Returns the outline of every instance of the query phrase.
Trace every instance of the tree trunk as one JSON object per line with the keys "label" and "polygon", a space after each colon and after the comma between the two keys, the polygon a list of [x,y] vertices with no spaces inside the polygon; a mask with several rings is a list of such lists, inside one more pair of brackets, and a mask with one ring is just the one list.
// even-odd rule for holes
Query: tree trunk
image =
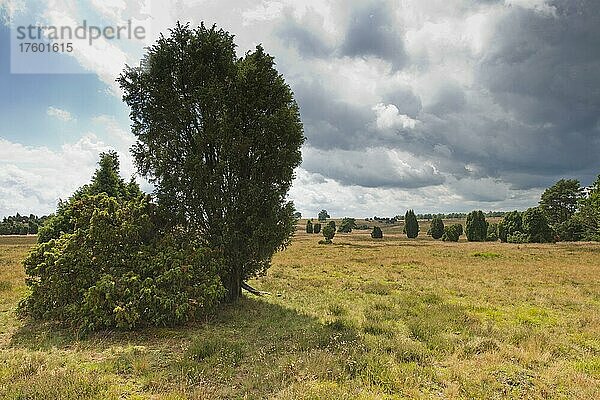
{"label": "tree trunk", "polygon": [[242,292],[242,288],[241,286],[242,282],[241,275],[241,266],[235,265],[229,275],[229,277],[226,283],[227,294],[226,295],[226,301],[229,303],[233,303],[237,301],[241,296]]}

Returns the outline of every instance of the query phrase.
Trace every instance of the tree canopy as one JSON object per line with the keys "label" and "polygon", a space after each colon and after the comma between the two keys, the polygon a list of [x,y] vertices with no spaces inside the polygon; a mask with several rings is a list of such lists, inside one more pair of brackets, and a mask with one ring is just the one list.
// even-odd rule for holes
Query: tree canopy
{"label": "tree canopy", "polygon": [[443,236],[444,232],[444,224],[441,218],[440,218],[436,216],[431,220],[431,224],[429,232],[433,239],[439,239]]}
{"label": "tree canopy", "polygon": [[467,217],[465,230],[467,237],[468,241],[482,242],[486,240],[487,237],[488,225],[485,219],[485,214],[481,211],[472,211]]}
{"label": "tree canopy", "polygon": [[132,150],[139,172],[155,184],[158,203],[168,225],[178,227],[223,253],[228,268],[220,272],[231,302],[241,296],[241,282],[267,270],[274,252],[288,244],[296,222],[293,204],[286,200],[294,175],[294,170],[301,162],[300,146],[305,142],[298,108],[291,90],[277,70],[273,59],[260,46],[240,59],[236,56],[233,36],[224,30],[202,25],[194,29],[178,23],[168,36],[161,35],[156,43],[148,48],[141,67],[127,67],[118,80],[124,92],[124,100],[131,109],[132,130],[137,140]]}
{"label": "tree canopy", "polygon": [[540,207],[546,215],[549,223],[553,226],[566,222],[577,210],[578,204],[582,197],[582,189],[578,180],[574,179],[561,179],[555,184],[544,191],[539,202]]}
{"label": "tree canopy", "polygon": [[320,211],[318,215],[318,220],[322,222],[327,220],[330,216],[327,211],[323,209],[323,210]]}
{"label": "tree canopy", "polygon": [[408,238],[414,238],[418,237],[419,229],[419,225],[415,214],[413,210],[408,210],[405,215],[404,221],[405,223],[404,228],[404,232]]}

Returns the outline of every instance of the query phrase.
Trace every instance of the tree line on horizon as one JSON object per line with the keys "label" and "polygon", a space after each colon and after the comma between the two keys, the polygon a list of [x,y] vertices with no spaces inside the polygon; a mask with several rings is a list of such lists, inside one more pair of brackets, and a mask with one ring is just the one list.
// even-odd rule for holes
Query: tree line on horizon
{"label": "tree line on horizon", "polygon": [[33,214],[28,215],[21,215],[17,212],[16,215],[4,217],[0,223],[0,235],[27,235],[29,234],[33,235],[37,234],[40,226],[42,226],[48,217],[46,216],[39,217]]}
{"label": "tree line on horizon", "polygon": [[[386,223],[404,221],[403,232],[410,239],[418,237],[419,231],[419,219],[430,219],[425,217],[432,216],[428,233],[432,238],[457,242],[464,233],[469,241],[499,241],[513,243],[547,243],[561,241],[600,241],[600,175],[589,188],[583,188],[577,179],[561,179],[542,193],[538,207],[532,207],[524,211],[497,212],[491,211],[485,213],[479,209],[470,213],[432,214],[415,214],[413,210],[408,210],[403,217],[384,218],[374,217],[373,221]],[[348,233],[357,228],[356,219],[344,217],[338,232]],[[443,219],[449,219],[449,215],[467,219],[465,229],[461,224],[444,225]],[[374,238],[383,238],[383,232],[379,226],[374,226],[370,236]],[[306,233],[319,233],[321,224],[318,230],[313,229],[312,220],[307,220]],[[319,212],[319,221],[325,221],[330,217],[326,209]],[[500,217],[504,217],[499,223],[489,223],[485,217]],[[327,244],[332,240],[326,240]]]}

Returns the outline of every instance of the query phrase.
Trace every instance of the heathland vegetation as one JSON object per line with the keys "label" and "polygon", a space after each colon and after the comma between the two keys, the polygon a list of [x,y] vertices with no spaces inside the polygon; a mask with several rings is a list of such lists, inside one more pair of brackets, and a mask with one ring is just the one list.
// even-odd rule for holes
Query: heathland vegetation
{"label": "heathland vegetation", "polygon": [[[90,399],[121,398],[425,398],[600,398],[600,298],[600,244],[555,242],[600,240],[600,178],[584,191],[577,180],[561,180],[543,193],[538,206],[523,211],[438,215],[407,212],[402,216],[334,219],[323,209],[316,219],[303,221],[287,197],[305,140],[294,95],[261,46],[239,59],[232,36],[221,29],[178,25],[148,49],[141,67],[128,67],[119,78],[137,142],[131,150],[139,173],[157,187],[153,195],[144,194],[136,182],[121,178],[117,153],[102,153],[92,180],[59,204],[55,213],[42,221],[35,216],[4,219],[18,233],[37,233],[37,244],[33,236],[0,238],[0,394],[4,398]],[[242,296],[242,288],[260,296]]]}

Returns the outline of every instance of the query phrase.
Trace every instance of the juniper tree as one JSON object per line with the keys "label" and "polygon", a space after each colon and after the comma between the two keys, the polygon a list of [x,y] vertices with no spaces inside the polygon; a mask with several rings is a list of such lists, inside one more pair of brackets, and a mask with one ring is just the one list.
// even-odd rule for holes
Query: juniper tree
{"label": "juniper tree", "polygon": [[485,219],[485,216],[482,211],[473,211],[467,215],[466,227],[465,231],[467,236],[468,241],[480,242],[485,241],[487,237],[487,233],[488,225]]}
{"label": "juniper tree", "polygon": [[431,222],[430,233],[433,239],[439,239],[443,236],[444,232],[444,224],[441,218],[437,217],[434,217]]}
{"label": "juniper tree", "polygon": [[227,267],[219,273],[228,293],[228,301],[234,301],[240,297],[242,282],[266,270],[275,251],[287,245],[295,228],[294,207],[286,198],[294,176],[294,170],[301,162],[300,148],[304,141],[303,129],[297,104],[290,88],[275,68],[274,60],[260,45],[240,59],[236,54],[233,35],[217,27],[206,28],[203,24],[194,29],[178,23],[167,36],[161,35],[156,43],[148,48],[141,67],[127,67],[118,80],[131,111],[132,131],[137,139],[132,151],[138,171],[156,185],[155,195],[168,225],[184,231],[222,253]]}
{"label": "juniper tree", "polygon": [[419,231],[419,225],[415,214],[413,210],[408,210],[405,215],[404,222],[405,222],[404,231],[408,238],[417,238]]}

